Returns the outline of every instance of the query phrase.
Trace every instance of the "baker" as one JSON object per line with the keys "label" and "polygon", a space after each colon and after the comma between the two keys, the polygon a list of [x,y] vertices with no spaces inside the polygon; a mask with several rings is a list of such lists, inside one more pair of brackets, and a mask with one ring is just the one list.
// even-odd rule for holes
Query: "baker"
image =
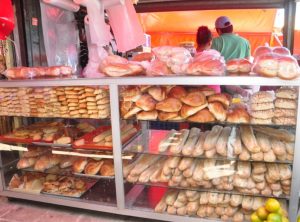
{"label": "baker", "polygon": [[213,39],[211,48],[216,50],[219,51],[226,61],[237,58],[244,58],[248,59],[250,56],[250,46],[248,40],[237,35],[237,34],[233,33],[233,26],[229,18],[225,16],[220,16],[222,17],[217,18],[215,22],[215,27],[219,37]]}

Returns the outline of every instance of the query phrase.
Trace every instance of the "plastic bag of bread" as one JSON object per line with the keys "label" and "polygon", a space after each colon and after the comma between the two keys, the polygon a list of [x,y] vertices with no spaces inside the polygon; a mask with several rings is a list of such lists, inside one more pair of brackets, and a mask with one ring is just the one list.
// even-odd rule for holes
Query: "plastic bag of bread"
{"label": "plastic bag of bread", "polygon": [[263,54],[273,53],[281,55],[291,55],[290,50],[285,47],[280,46],[271,48],[272,47],[266,46],[260,46],[258,47],[257,47],[254,53],[254,59],[258,58],[260,56],[265,55]]}
{"label": "plastic bag of bread", "polygon": [[233,59],[228,61],[227,60],[226,66],[227,72],[230,74],[248,74],[250,73],[252,68],[252,64],[249,60],[245,59]]}
{"label": "plastic bag of bread", "polygon": [[191,75],[207,75],[211,76],[220,75],[224,75],[225,73],[226,67],[224,58],[221,55],[218,51],[211,49],[210,50],[206,50],[202,52],[197,54],[193,59],[191,63],[189,64],[187,69],[187,73]]}
{"label": "plastic bag of bread", "polygon": [[108,55],[101,63],[99,69],[99,71],[103,73],[108,76],[114,77],[129,76],[138,75],[142,73],[143,71],[143,67],[137,62],[130,62],[126,59],[116,55]]}
{"label": "plastic bag of bread", "polygon": [[37,75],[37,70],[35,68],[27,67],[12,67],[14,68],[10,68],[5,71],[4,74],[8,79],[31,79],[36,77]]}
{"label": "plastic bag of bread", "polygon": [[282,55],[274,53],[270,53],[259,56],[258,58],[257,58],[253,67],[253,72],[254,72],[265,77],[277,77],[288,80],[297,78],[300,74],[300,69],[296,59],[294,57],[286,55]]}
{"label": "plastic bag of bread", "polygon": [[182,47],[162,46],[160,46],[152,49],[156,57],[163,62],[171,69],[173,73],[178,74],[184,74],[188,65],[188,64],[192,58],[190,52],[186,49]]}
{"label": "plastic bag of bread", "polygon": [[173,74],[169,67],[168,67],[166,63],[158,59],[154,59],[156,60],[151,61],[149,65],[146,70],[146,75],[149,76],[160,76]]}

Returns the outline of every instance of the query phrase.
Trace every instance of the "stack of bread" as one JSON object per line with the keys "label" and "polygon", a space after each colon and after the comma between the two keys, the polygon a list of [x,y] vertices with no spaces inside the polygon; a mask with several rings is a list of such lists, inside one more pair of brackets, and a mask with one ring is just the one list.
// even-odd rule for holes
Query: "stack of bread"
{"label": "stack of bread", "polygon": [[154,210],[158,213],[162,213],[167,212],[168,214],[186,216],[197,216],[201,218],[217,219],[221,219],[223,221],[228,221],[239,222],[250,221],[250,216],[252,212],[256,210],[260,207],[264,205],[265,198],[259,197],[244,196],[240,195],[219,193],[205,192],[200,192],[189,190],[182,190],[180,191],[172,189],[169,189],[164,195],[160,201],[156,206]]}
{"label": "stack of bread", "polygon": [[269,92],[263,91],[262,91],[254,93],[251,97],[250,102],[250,107],[251,123],[256,124],[272,124],[272,119],[274,116],[274,110],[273,95]]}
{"label": "stack of bread", "polygon": [[297,100],[298,94],[296,89],[295,88],[285,87],[281,87],[280,89],[276,90],[275,111],[275,112],[273,120],[274,123],[280,125],[295,125],[296,123],[297,109]]}
{"label": "stack of bread", "polygon": [[62,117],[66,118],[70,117],[75,118],[98,118],[102,119],[110,117],[110,112],[109,95],[108,90],[98,87],[82,87],[84,86],[77,87],[58,87],[52,88],[48,87],[40,88],[4,88],[0,89],[0,115],[11,116],[22,116],[45,117]]}
{"label": "stack of bread", "polygon": [[251,126],[229,127],[224,127],[216,125],[210,130],[203,132],[196,128],[189,129],[185,129],[178,131],[172,129],[158,145],[158,151],[162,153],[168,152],[172,154],[190,157],[204,157],[208,158],[221,157],[227,158],[227,157],[239,159],[245,161],[251,160],[258,161],[274,162],[276,161],[292,161],[294,156],[294,145],[295,135],[287,130],[279,129],[274,129],[266,127],[254,127],[254,130]]}
{"label": "stack of bread", "polygon": [[136,114],[136,118],[140,120],[154,120],[158,119],[162,121],[187,120],[193,122],[198,122],[202,123],[205,122],[222,121],[220,122],[226,121],[239,123],[240,122],[249,122],[248,113],[244,110],[236,110],[227,118],[228,109],[231,103],[231,97],[225,93],[216,93],[212,88],[206,87],[189,87],[189,88],[181,86],[142,86],[138,87],[132,87],[125,89],[121,92],[121,116],[126,119],[134,117]]}
{"label": "stack of bread", "polygon": [[50,151],[42,147],[40,148],[31,148],[28,152],[24,152],[21,159],[17,162],[17,168],[20,169],[32,168],[36,171],[41,172],[60,173],[69,171],[62,171],[62,169],[66,169],[71,168],[74,173],[79,173],[91,175],[114,176],[114,167],[113,160],[107,159],[103,159],[97,160],[90,158],[80,157],[74,156],[54,155],[50,153]]}
{"label": "stack of bread", "polygon": [[193,188],[216,189],[220,191],[236,191],[244,194],[272,196],[289,195],[290,191],[290,187],[292,173],[288,164],[267,164],[242,162],[219,161],[211,159],[197,159],[189,157],[163,157],[147,155],[143,155],[136,161],[123,167],[123,174],[127,181],[133,183],[139,182],[140,183],[167,183],[168,186],[172,187]]}

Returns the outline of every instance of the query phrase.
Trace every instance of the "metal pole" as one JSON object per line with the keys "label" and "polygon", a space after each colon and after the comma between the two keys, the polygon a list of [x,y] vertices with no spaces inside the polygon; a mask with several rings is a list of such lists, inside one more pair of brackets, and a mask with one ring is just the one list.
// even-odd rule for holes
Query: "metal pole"
{"label": "metal pole", "polygon": [[294,0],[286,0],[284,10],[284,20],[283,37],[284,37],[283,41],[283,45],[288,48],[290,49],[291,53],[293,53],[294,45],[294,30],[295,26],[296,8],[296,1]]}
{"label": "metal pole", "polygon": [[117,205],[118,209],[123,209],[125,208],[125,204],[124,183],[123,178],[122,157],[122,147],[121,134],[120,123],[119,102],[119,96],[118,85],[114,84],[110,84],[109,87],[110,93],[110,97],[111,119],[111,123],[113,139],[113,153],[114,159],[115,179],[116,197],[117,201]]}

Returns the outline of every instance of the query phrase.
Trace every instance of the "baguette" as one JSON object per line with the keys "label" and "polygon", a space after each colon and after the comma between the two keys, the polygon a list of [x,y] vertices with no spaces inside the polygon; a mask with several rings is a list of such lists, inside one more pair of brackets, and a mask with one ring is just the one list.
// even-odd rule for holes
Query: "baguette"
{"label": "baguette", "polygon": [[249,160],[250,158],[250,154],[247,148],[242,144],[242,151],[239,156],[239,159],[245,161]]}
{"label": "baguette", "polygon": [[268,136],[277,138],[278,139],[287,142],[294,142],[295,140],[295,135],[287,130],[283,129],[276,129],[268,127],[259,126],[255,126],[253,127],[254,131],[256,131]]}
{"label": "baguette", "polygon": [[160,153],[167,151],[171,144],[172,144],[173,138],[174,140],[176,133],[177,135],[177,131],[173,129],[172,129],[162,141],[161,140],[158,146],[158,149]]}
{"label": "baguette", "polygon": [[294,143],[285,143],[285,147],[288,154],[293,155],[294,155]]}
{"label": "baguette", "polygon": [[169,205],[167,208],[167,213],[173,215],[174,215],[178,212],[177,211],[176,207],[172,206]]}
{"label": "baguette", "polygon": [[197,212],[199,208],[199,201],[197,200],[198,201],[193,201],[188,203],[186,207],[187,211],[187,214],[190,216],[196,215]]}
{"label": "baguette", "polygon": [[198,161],[192,176],[193,180],[200,182],[203,180],[204,171],[203,167],[204,169],[204,161],[202,160],[198,160]]}
{"label": "baguette", "polygon": [[165,200],[166,204],[170,206],[174,205],[174,204],[176,200],[178,195],[178,191],[176,190],[168,190],[166,194]]}
{"label": "baguette", "polygon": [[205,150],[209,150],[214,148],[216,144],[220,134],[221,134],[223,127],[221,126],[215,125],[206,137],[203,145],[203,149]]}
{"label": "baguette", "polygon": [[167,161],[163,161],[161,164],[161,167],[156,169],[150,177],[150,182],[153,183],[157,183],[161,181],[162,167],[165,163]]}
{"label": "baguette", "polygon": [[158,159],[156,163],[152,165],[144,171],[143,171],[139,177],[138,181],[142,183],[148,183],[150,180],[151,175],[157,170],[161,168],[162,164],[163,161],[164,163],[164,157],[163,159],[162,157]]}
{"label": "baguette", "polygon": [[166,199],[167,193],[166,193],[155,207],[154,211],[157,213],[161,213],[165,212],[166,208],[167,210],[167,205],[165,201]]}
{"label": "baguette", "polygon": [[243,200],[243,196],[239,195],[231,195],[230,204],[232,207],[237,207],[241,205]]}
{"label": "baguette", "polygon": [[196,160],[194,160],[189,168],[188,168],[183,171],[183,176],[187,178],[191,177],[193,174],[196,167],[198,161]]}
{"label": "baguette", "polygon": [[292,178],[292,174],[291,170],[289,166],[285,164],[279,164],[278,167],[279,168],[280,180],[287,180]]}
{"label": "baguette", "polygon": [[186,156],[191,156],[191,154],[192,154],[198,139],[200,134],[200,129],[196,128],[192,128],[190,131],[189,136],[185,144],[182,149],[182,154]]}
{"label": "baguette", "polygon": [[182,171],[183,171],[190,168],[192,165],[194,161],[194,158],[193,158],[186,157],[182,158],[179,164],[178,169]]}
{"label": "baguette", "polygon": [[271,144],[269,139],[268,136],[265,135],[261,133],[257,133],[256,136],[257,141],[259,146],[261,147],[261,151],[264,152],[268,152],[271,148]]}
{"label": "baguette", "polygon": [[254,135],[253,130],[251,126],[240,126],[241,132],[241,137],[242,141],[245,146],[251,153],[255,153],[260,152],[260,147],[258,146],[257,141]]}
{"label": "baguette", "polygon": [[178,157],[174,156],[176,157],[170,157],[170,161],[168,163],[168,167],[172,169],[175,169],[178,165],[181,159],[182,158]]}
{"label": "baguette", "polygon": [[130,175],[134,176],[138,176],[146,169],[151,165],[157,161],[158,159],[159,161],[160,156],[152,155],[143,155],[138,161],[132,170],[131,169]]}
{"label": "baguette", "polygon": [[286,151],[284,143],[279,140],[278,140],[274,138],[272,138],[271,141],[271,146],[273,151],[276,156],[279,156],[286,155]]}
{"label": "baguette", "polygon": [[[241,154],[242,152],[242,144],[240,135],[240,131],[237,127],[233,127],[230,135],[228,141],[228,146],[227,144],[228,149],[229,157],[232,152],[233,152],[233,154],[232,156]],[[233,148],[233,151],[230,151],[232,150]]]}
{"label": "baguette", "polygon": [[170,152],[173,154],[177,154],[181,153],[183,147],[189,135],[189,130],[185,129],[181,130],[180,131],[181,134],[178,140],[175,144],[170,147]]}
{"label": "baguette", "polygon": [[112,135],[112,134],[111,130],[106,130],[108,131],[105,131],[99,134],[93,138],[93,142],[96,143],[97,143],[105,139],[105,137]]}
{"label": "baguette", "polygon": [[250,177],[251,175],[251,164],[248,162],[238,162],[237,165],[237,170],[236,174],[241,178],[246,179]]}
{"label": "baguette", "polygon": [[199,137],[192,154],[193,157],[197,157],[202,155],[204,152],[203,146],[205,141],[206,136],[208,135],[210,131],[204,131],[206,132],[201,132],[199,133]]}
{"label": "baguette", "polygon": [[229,127],[224,127],[222,130],[222,131],[217,141],[216,146],[216,152],[222,156],[226,157],[227,155],[228,150],[227,149],[228,138],[229,138],[231,132],[231,128]]}
{"label": "baguette", "polygon": [[271,148],[268,152],[264,153],[264,161],[267,162],[272,162],[276,161],[276,157],[272,149]]}
{"label": "baguette", "polygon": [[177,215],[183,216],[187,214],[187,208],[188,207],[184,206],[177,209]]}

